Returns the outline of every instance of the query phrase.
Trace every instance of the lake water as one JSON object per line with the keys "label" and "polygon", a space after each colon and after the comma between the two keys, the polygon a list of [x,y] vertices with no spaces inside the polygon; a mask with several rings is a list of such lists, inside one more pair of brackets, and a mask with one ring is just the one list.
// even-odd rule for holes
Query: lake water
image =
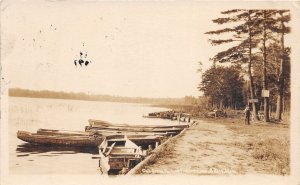
{"label": "lake water", "polygon": [[91,159],[98,154],[97,149],[85,150],[40,146],[38,147],[29,145],[17,138],[16,134],[18,130],[34,132],[40,128],[75,130],[83,131],[85,126],[88,125],[88,119],[98,119],[115,123],[142,124],[175,124],[169,120],[143,118],[142,116],[152,112],[168,110],[163,108],[153,107],[141,104],[123,103],[101,102],[88,101],[70,100],[48,99],[9,97],[9,173],[16,174],[100,174],[98,170],[98,159]]}

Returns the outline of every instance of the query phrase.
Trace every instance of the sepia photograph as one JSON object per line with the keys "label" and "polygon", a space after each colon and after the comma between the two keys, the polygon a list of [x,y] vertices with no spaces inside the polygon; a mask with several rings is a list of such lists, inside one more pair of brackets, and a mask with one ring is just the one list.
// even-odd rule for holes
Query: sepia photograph
{"label": "sepia photograph", "polygon": [[299,79],[300,1],[140,1],[54,0],[2,0],[0,5],[1,49],[1,151],[1,185],[27,184],[197,184],[201,183],[212,184],[300,184],[299,149],[299,94],[300,86]]}

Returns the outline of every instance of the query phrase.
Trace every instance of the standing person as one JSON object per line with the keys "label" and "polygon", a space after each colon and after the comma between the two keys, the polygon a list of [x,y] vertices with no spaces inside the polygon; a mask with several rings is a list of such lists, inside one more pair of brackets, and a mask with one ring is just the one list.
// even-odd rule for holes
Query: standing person
{"label": "standing person", "polygon": [[245,113],[245,124],[251,125],[250,124],[250,111],[249,106],[246,106],[244,113]]}
{"label": "standing person", "polygon": [[177,116],[178,122],[178,124],[180,124],[181,118],[181,113],[179,111]]}

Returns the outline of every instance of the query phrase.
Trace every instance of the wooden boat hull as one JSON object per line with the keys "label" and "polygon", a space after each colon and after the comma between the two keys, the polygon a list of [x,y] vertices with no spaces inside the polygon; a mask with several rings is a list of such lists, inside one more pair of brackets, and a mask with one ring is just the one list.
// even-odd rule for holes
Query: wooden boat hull
{"label": "wooden boat hull", "polygon": [[162,137],[175,135],[178,133],[176,132],[138,132],[132,131],[116,130],[112,130],[97,128],[86,127],[86,132],[90,132],[96,134],[105,136],[108,135],[125,135],[129,136],[133,135],[144,136],[158,136]]}
{"label": "wooden boat hull", "polygon": [[39,129],[38,128],[37,133],[32,133],[24,131],[18,131],[17,136],[20,139],[26,142],[34,144],[47,145],[67,146],[94,147],[98,147],[101,143],[105,137],[124,137],[125,134],[128,139],[135,143],[137,146],[141,146],[144,150],[150,145],[153,147],[160,144],[165,135],[164,136],[158,135],[150,135],[146,133],[140,133],[132,132],[134,133],[126,132],[118,133],[112,132],[106,133],[108,132],[102,132],[98,133],[92,132],[70,131],[64,130]]}
{"label": "wooden boat hull", "polygon": [[102,137],[94,136],[88,136],[68,135],[69,136],[61,135],[53,135],[37,134],[24,131],[18,131],[17,133],[17,137],[22,140],[29,143],[43,145],[53,145],[71,147],[96,147],[100,145],[103,140],[103,138]]}
{"label": "wooden boat hull", "polygon": [[[115,135],[117,136],[110,136],[106,137],[99,147],[99,154],[100,158],[99,167],[101,167],[102,172],[105,173],[109,174],[113,172],[114,173],[119,173],[119,172],[124,170],[126,171],[132,168],[140,162],[142,161],[143,151],[143,150],[125,136]],[[120,172],[123,173],[127,173],[125,172]]]}
{"label": "wooden boat hull", "polygon": [[93,127],[99,127],[103,128],[108,127],[125,128],[129,128],[146,129],[160,129],[177,128],[188,128],[189,126],[189,124],[181,124],[163,125],[136,125],[120,124],[110,123],[105,121],[99,120],[89,119],[88,121],[90,126]]}
{"label": "wooden boat hull", "polygon": [[65,130],[61,130],[45,129],[38,129],[37,132],[37,134],[44,135],[56,135],[73,136],[92,136],[94,133],[82,131],[75,131]]}
{"label": "wooden boat hull", "polygon": [[142,116],[145,118],[159,118],[161,117],[155,116]]}
{"label": "wooden boat hull", "polygon": [[[122,173],[122,171],[122,170],[126,169],[128,170],[132,168],[142,161],[142,158],[138,157],[131,156],[127,156],[109,157],[111,156],[106,157],[102,154],[100,154],[100,157],[99,166],[104,174],[111,174]],[[124,173],[128,172],[126,171],[127,172],[123,172]]]}
{"label": "wooden boat hull", "polygon": [[107,127],[98,126],[96,127],[86,127],[86,131],[93,130],[98,131],[96,130],[109,131],[115,131],[132,132],[153,132],[151,133],[160,132],[158,133],[174,132],[178,133],[184,129],[185,128],[175,128],[177,127],[169,128],[145,128],[123,127],[117,127],[113,126]]}

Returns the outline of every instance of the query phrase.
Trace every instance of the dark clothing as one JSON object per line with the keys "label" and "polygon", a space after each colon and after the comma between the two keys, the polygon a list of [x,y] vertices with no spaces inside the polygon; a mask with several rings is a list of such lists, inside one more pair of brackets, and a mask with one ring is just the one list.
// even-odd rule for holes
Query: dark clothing
{"label": "dark clothing", "polygon": [[250,110],[249,109],[245,111],[245,115],[246,117],[250,117]]}
{"label": "dark clothing", "polygon": [[250,124],[250,117],[245,117],[245,124],[251,125]]}
{"label": "dark clothing", "polygon": [[245,124],[251,125],[250,124],[250,110],[248,109],[246,110],[245,111]]}

